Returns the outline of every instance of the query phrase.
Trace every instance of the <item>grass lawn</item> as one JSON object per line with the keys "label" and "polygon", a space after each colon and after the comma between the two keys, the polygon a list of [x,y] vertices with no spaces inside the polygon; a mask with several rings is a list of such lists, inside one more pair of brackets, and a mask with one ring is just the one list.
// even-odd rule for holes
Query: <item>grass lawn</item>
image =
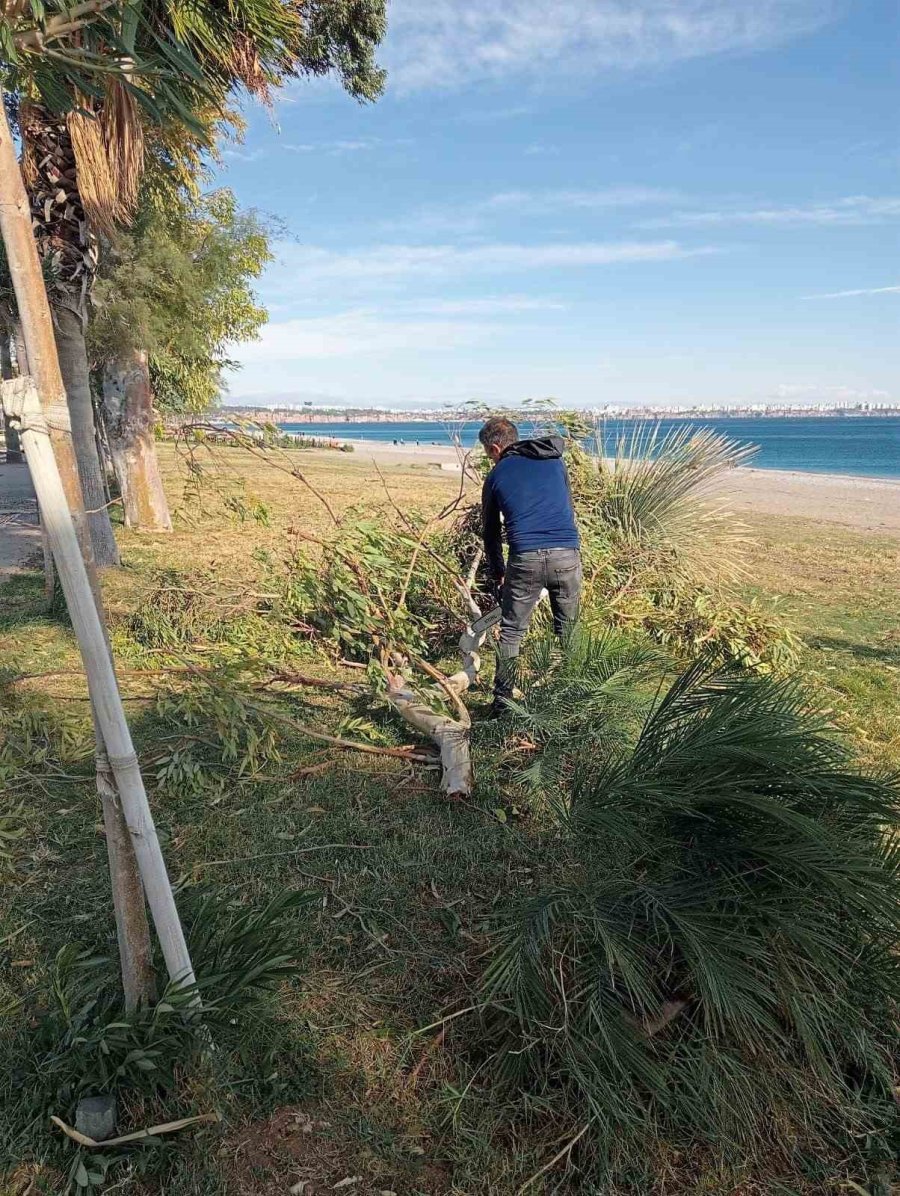
{"label": "grass lawn", "polygon": [[[449,806],[438,799],[434,774],[403,761],[336,752],[286,729],[277,762],[240,776],[230,768],[222,785],[157,784],[181,731],[151,697],[161,679],[137,671],[178,662],[178,647],[153,654],[140,636],[157,625],[167,586],[192,586],[205,597],[220,593],[220,622],[236,624],[266,583],[266,554],[275,560],[303,533],[323,534],[331,521],[308,486],[228,450],[218,454],[247,505],[265,504],[263,522],[226,515],[209,489],[206,513],[188,503],[171,537],[120,533],[124,567],[103,581],[124,688],[171,874],[179,879],[186,922],[197,907],[197,885],[216,883],[234,908],[259,905],[284,888],[314,890],[317,901],[294,914],[295,946],[304,963],[301,978],[284,984],[252,1025],[219,1044],[203,1076],[191,1078],[164,1108],[144,1098],[122,1112],[126,1129],[217,1108],[224,1121],[173,1138],[160,1180],[158,1153],[111,1173],[109,1191],[204,1196],[299,1192],[512,1194],[565,1144],[558,1126],[513,1118],[480,1091],[467,1045],[466,1018],[435,1028],[477,974],[495,909],[512,894],[526,892],[541,868],[527,823],[479,796],[471,806]],[[0,1069],[7,1076],[0,1112],[0,1192],[57,1191],[59,1154],[45,1161],[52,1131],[36,1114],[45,1096],[17,1089],[12,1054],[18,1048],[22,998],[43,987],[56,952],[68,942],[115,956],[115,942],[98,805],[90,774],[91,741],[84,687],[72,636],[61,616],[43,609],[41,578],[24,575],[0,593],[0,678],[59,674],[10,686],[15,704],[36,716],[15,733],[28,743],[32,763],[16,772],[11,799],[24,804],[24,835],[9,845],[13,863],[0,888]],[[900,543],[798,519],[753,520],[747,591],[764,599],[777,598],[782,616],[804,641],[803,669],[869,765],[900,767]],[[296,453],[303,474],[335,509],[436,508],[458,489],[458,479],[429,467],[385,466],[381,478],[361,456]],[[653,1193],[763,1193],[775,1189],[701,1159],[675,1172],[659,1160]],[[314,692],[297,698],[298,719],[334,726],[334,698]],[[162,455],[174,506],[184,485],[170,446]],[[562,1191],[545,1175],[528,1192]],[[328,671],[321,657],[308,648],[308,670]],[[394,743],[411,742],[402,726],[394,728]],[[807,1191],[835,1191],[826,1177]]]}

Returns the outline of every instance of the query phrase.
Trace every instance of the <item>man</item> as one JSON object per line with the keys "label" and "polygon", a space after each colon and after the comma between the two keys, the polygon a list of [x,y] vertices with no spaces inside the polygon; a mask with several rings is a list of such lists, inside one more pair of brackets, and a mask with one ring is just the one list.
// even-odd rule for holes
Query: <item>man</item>
{"label": "man", "polygon": [[[561,635],[577,617],[582,580],[580,545],[567,472],[562,458],[563,440],[555,437],[520,440],[515,424],[502,416],[488,418],[478,436],[494,466],[484,483],[482,498],[483,531],[486,559],[492,576],[500,588],[502,606],[493,713],[502,713],[506,699],[512,696],[519,650],[542,590],[548,590],[556,633]],[[501,515],[509,548],[508,562],[504,565],[501,525]]]}

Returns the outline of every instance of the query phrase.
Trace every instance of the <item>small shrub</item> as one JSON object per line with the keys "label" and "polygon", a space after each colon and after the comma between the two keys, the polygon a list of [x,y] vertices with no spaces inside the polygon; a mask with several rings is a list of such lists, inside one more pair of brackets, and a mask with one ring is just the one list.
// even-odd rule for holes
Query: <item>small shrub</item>
{"label": "small shrub", "polygon": [[[335,650],[358,660],[366,660],[380,648],[392,648],[424,654],[444,642],[451,630],[458,636],[463,620],[461,603],[452,583],[459,570],[452,558],[444,570],[434,559],[441,556],[441,545],[435,538],[428,542],[428,551],[419,547],[417,536],[410,529],[399,530],[380,519],[363,519],[351,512],[324,549],[322,559],[316,559],[303,549],[288,560],[278,612],[298,630],[317,635]],[[453,611],[461,611],[454,622]]]}
{"label": "small shrub", "polygon": [[598,754],[616,750],[627,736],[633,736],[657,689],[662,654],[648,642],[609,628],[597,632],[582,625],[573,630],[563,645],[550,630],[532,640],[521,660],[517,682],[524,692],[522,699],[508,702],[507,717],[494,727],[512,747],[509,752],[515,780],[530,790],[552,795],[558,792],[561,785],[571,780],[572,770],[586,736],[590,736]]}
{"label": "small shrub", "polygon": [[777,672],[785,673],[796,667],[801,643],[789,630],[755,600],[748,603],[729,601],[707,587],[700,587],[691,593],[669,595],[658,600],[642,621],[643,627],[658,643],[679,655],[689,658],[711,657],[726,665],[733,665],[759,673]]}

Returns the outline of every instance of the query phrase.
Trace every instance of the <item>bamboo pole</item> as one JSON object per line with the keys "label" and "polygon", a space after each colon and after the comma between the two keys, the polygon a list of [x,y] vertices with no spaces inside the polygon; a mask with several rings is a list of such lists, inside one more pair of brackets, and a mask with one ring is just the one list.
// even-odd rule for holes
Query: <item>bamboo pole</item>
{"label": "bamboo pole", "polygon": [[4,409],[18,422],[24,450],[82,658],[95,716],[114,776],[145,891],[170,978],[177,983],[194,984],[195,978],[126,718],[102,624],[80,549],[51,443],[48,427],[33,379],[26,376],[3,384],[2,395]]}

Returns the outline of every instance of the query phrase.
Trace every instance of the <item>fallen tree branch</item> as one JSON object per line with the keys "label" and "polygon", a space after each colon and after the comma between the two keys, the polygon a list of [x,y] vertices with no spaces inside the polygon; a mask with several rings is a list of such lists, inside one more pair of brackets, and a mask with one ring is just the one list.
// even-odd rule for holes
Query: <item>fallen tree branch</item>
{"label": "fallen tree branch", "polygon": [[267,716],[292,727],[299,732],[311,738],[345,749],[373,755],[379,755],[422,763],[434,763],[434,757],[423,753],[418,753],[409,749],[367,744],[338,737],[309,727],[278,711],[265,708],[264,712]]}
{"label": "fallen tree branch", "polygon": [[406,722],[429,737],[439,749],[442,766],[441,788],[450,799],[466,798],[472,791],[473,776],[469,746],[469,726],[431,708],[407,685],[402,677],[393,676],[387,691],[387,700]]}
{"label": "fallen tree branch", "polygon": [[591,1123],[589,1120],[576,1135],[546,1164],[536,1172],[517,1189],[516,1196],[520,1196],[528,1189],[543,1175],[564,1158],[568,1156],[578,1142],[590,1128]]}
{"label": "fallen tree branch", "polygon": [[478,650],[484,642],[488,628],[500,619],[499,609],[484,617],[473,600],[470,587],[460,580],[458,586],[471,612],[480,617],[466,627],[458,642],[463,668],[451,677],[446,677],[433,666],[420,659],[415,662],[441,686],[453,703],[458,716],[454,718],[429,706],[400,673],[389,674],[387,698],[394,710],[407,722],[432,740],[440,752],[442,767],[441,789],[451,800],[464,801],[472,794],[473,772],[470,749],[471,718],[461,696],[478,678],[481,662]]}

